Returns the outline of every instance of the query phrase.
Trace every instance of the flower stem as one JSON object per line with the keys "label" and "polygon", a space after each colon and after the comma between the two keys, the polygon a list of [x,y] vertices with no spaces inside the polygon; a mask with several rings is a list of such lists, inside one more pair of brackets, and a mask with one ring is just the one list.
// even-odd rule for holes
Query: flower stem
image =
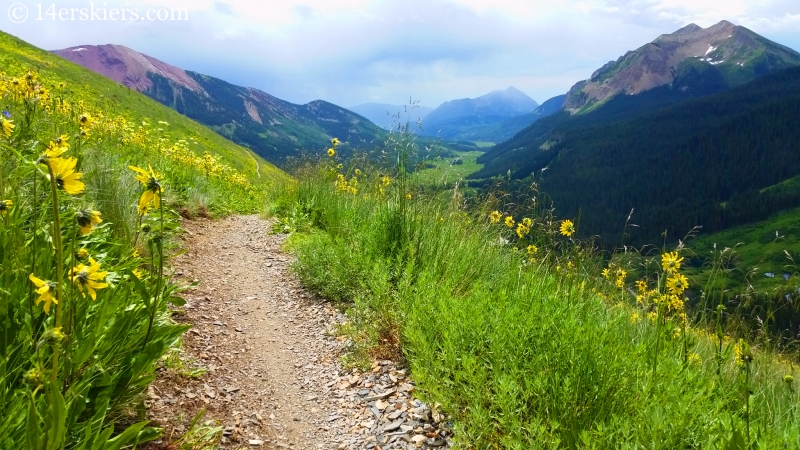
{"label": "flower stem", "polygon": [[[54,175],[49,163],[47,166],[50,180],[53,211],[53,237],[56,255],[56,281],[57,285],[56,292],[56,303],[55,326],[62,327],[63,301],[63,274],[64,270],[63,263],[63,251],[59,208],[58,193]],[[59,355],[60,349],[58,344],[53,344],[53,353],[51,377],[51,381],[55,382],[57,375],[59,364]]]}
{"label": "flower stem", "polygon": [[[159,259],[156,290],[150,314],[147,332],[143,344],[143,348],[145,348],[148,342],[161,295],[161,288],[163,276],[163,267],[164,259],[163,250],[164,228],[164,206],[162,203],[159,208],[160,214],[160,233],[158,238],[157,245],[159,255]],[[160,201],[160,192],[155,195],[158,195]]]}

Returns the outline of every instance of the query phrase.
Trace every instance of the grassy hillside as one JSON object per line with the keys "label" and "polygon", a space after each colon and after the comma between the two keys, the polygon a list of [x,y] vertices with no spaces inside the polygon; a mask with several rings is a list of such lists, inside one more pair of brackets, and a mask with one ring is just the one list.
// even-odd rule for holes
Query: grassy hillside
{"label": "grassy hillside", "polygon": [[663,449],[686,448],[735,449],[797,447],[800,443],[800,424],[796,416],[795,365],[756,342],[751,345],[721,331],[732,327],[724,322],[718,333],[709,333],[690,320],[683,298],[685,269],[677,253],[666,252],[636,280],[621,266],[602,267],[590,244],[574,239],[572,221],[557,221],[545,211],[532,209],[527,217],[509,214],[516,206],[494,198],[470,211],[455,197],[447,203],[417,187],[401,168],[361,167],[361,171],[341,173],[334,160],[299,176],[298,188],[280,197],[279,210],[298,232],[289,239],[298,259],[295,269],[306,285],[324,297],[347,306],[349,320],[343,330],[355,340],[349,362],[404,356],[422,397],[451,418],[458,448],[588,448]]}
{"label": "grassy hillside", "polygon": [[0,449],[110,449],[133,448],[159,437],[160,431],[143,419],[145,396],[163,354],[180,345],[180,337],[189,327],[173,323],[168,304],[183,305],[177,293],[186,287],[172,281],[167,266],[170,255],[180,250],[176,245],[181,215],[258,211],[263,208],[267,193],[290,182],[289,177],[257,156],[146,97],[5,34],[0,34],[0,194]]}
{"label": "grassy hillside", "polygon": [[[289,179],[284,173],[251,151],[235,144],[207,128],[144,96],[75,64],[30,45],[8,34],[0,33],[0,63],[8,75],[20,75],[29,70],[35,70],[42,80],[47,80],[48,86],[60,95],[68,97],[74,102],[80,102],[90,114],[111,123],[122,118],[115,137],[122,144],[116,153],[140,164],[145,156],[143,151],[160,153],[163,158],[177,162],[182,158],[189,162],[193,156],[200,159],[189,163],[198,166],[198,170],[205,172],[206,152],[212,157],[208,162],[209,172],[218,164],[217,171],[230,169],[242,177],[255,189],[262,189]],[[224,188],[214,192],[224,197],[211,199],[213,207],[221,210],[253,210],[259,206],[254,202],[242,203],[240,199],[232,202],[234,195],[225,196]],[[188,152],[166,150],[175,145],[185,148]],[[137,137],[121,142],[124,132]],[[86,145],[90,146],[94,143],[90,139]],[[83,111],[72,111],[77,114]]]}

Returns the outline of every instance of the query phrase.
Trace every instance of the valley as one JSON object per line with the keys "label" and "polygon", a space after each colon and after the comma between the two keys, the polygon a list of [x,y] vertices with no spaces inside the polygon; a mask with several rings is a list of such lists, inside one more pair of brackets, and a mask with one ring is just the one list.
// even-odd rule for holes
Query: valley
{"label": "valley", "polygon": [[[239,4],[218,4],[168,32],[146,23],[167,49],[156,59],[147,39],[124,39],[135,23],[108,34],[120,43],[94,45],[98,35],[74,33],[52,52],[0,31],[0,448],[239,450],[244,448],[370,450],[629,448],[698,449],[800,448],[797,348],[800,324],[800,53],[778,42],[764,22],[732,15],[766,35],[726,20],[698,21],[641,11],[614,22],[614,37],[567,17],[532,32],[522,9],[491,30],[508,4],[485,9],[433,2],[411,14],[370,6],[293,5],[248,31]],[[175,51],[168,40],[214,22],[198,53]],[[592,21],[631,12],[582,6]],[[572,42],[585,32],[598,43]],[[425,94],[424,101],[406,93],[416,88]],[[391,37],[393,25],[410,31]],[[270,15],[287,5],[268,4]]]}

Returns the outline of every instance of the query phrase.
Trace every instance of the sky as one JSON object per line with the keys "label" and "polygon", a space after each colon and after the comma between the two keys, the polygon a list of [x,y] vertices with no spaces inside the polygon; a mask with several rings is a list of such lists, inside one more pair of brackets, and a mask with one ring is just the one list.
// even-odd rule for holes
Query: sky
{"label": "sky", "polygon": [[[300,104],[319,99],[347,107],[365,103],[408,104],[410,100],[433,107],[451,99],[472,98],[513,85],[539,102],[568,91],[573,84],[588,77],[603,64],[660,36],[693,22],[705,28],[724,19],[746,27],[774,41],[800,51],[800,3],[796,0],[559,0],[512,1],[492,0],[261,0],[123,0],[91,1],[5,0],[0,5],[0,29],[44,49],[51,50],[80,45],[121,44],[181,68],[214,76],[235,84],[258,88],[279,98]],[[182,20],[164,20],[174,8]]]}

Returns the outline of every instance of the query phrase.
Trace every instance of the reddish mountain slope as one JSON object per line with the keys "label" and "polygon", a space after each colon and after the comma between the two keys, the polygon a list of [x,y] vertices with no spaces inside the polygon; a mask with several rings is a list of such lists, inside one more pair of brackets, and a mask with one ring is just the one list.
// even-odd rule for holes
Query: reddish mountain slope
{"label": "reddish mountain slope", "polygon": [[138,91],[143,92],[149,90],[152,86],[152,82],[147,75],[148,72],[160,75],[187,89],[197,92],[203,92],[202,87],[191,77],[184,70],[168,64],[149,56],[142,54],[124,46],[108,44],[96,46],[90,45],[74,47],[54,51],[55,54],[78,64]]}

